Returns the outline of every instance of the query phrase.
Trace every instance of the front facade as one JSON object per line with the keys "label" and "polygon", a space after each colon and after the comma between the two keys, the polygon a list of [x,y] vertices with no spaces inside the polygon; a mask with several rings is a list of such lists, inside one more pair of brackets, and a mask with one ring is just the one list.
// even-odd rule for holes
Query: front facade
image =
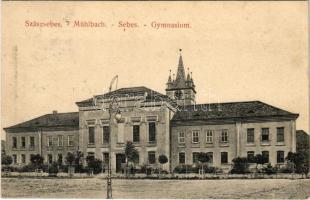
{"label": "front facade", "polygon": [[6,134],[6,154],[12,156],[14,166],[22,166],[30,163],[30,159],[32,155],[40,154],[44,159],[45,163],[50,164],[53,162],[60,162],[65,164],[65,157],[68,152],[73,152],[78,150],[78,112],[70,113],[58,113],[54,110],[53,113],[45,115],[17,125],[5,128]]}
{"label": "front facade", "polygon": [[[259,101],[210,104],[196,104],[195,97],[196,93],[195,86],[191,73],[185,74],[182,57],[180,55],[176,77],[169,75],[165,95],[145,87],[138,87],[122,88],[102,95],[98,95],[83,101],[77,102],[78,112],[72,113],[56,113],[45,115],[29,121],[6,128],[6,153],[13,157],[14,165],[21,165],[29,163],[32,154],[39,154],[43,156],[46,163],[62,160],[64,164],[65,157],[68,152],[81,151],[85,156],[90,156],[102,160],[106,168],[111,158],[112,172],[120,172],[125,161],[124,148],[127,141],[132,141],[139,153],[139,160],[135,163],[137,167],[149,166],[158,167],[158,156],[167,155],[169,162],[162,167],[171,172],[176,166],[187,164],[191,165],[197,163],[197,152],[207,152],[210,158],[210,165],[226,169],[230,168],[232,159],[236,157],[252,157],[256,154],[264,154],[272,165],[280,165],[284,163],[284,159],[289,151],[296,151],[296,131],[295,122],[298,115],[275,107]],[[120,118],[116,120],[116,113],[109,113],[110,106],[119,109]]]}
{"label": "front facade", "polygon": [[[249,158],[253,157],[257,154],[265,155],[273,166],[284,164],[285,158],[289,151],[296,152],[296,139],[295,120],[298,115],[290,114],[287,116],[278,116],[275,118],[269,118],[265,115],[262,119],[249,117],[250,118],[234,118],[230,117],[227,119],[222,118],[216,119],[202,119],[184,119],[178,112],[172,122],[172,129],[171,133],[173,142],[172,147],[172,161],[171,167],[173,170],[176,166],[184,164],[193,164],[198,162],[194,155],[200,152],[205,152],[209,154],[210,159],[209,164],[213,166],[225,169],[229,169],[232,163],[232,159],[238,157],[245,157]],[[256,104],[267,105],[261,102],[243,102],[241,103],[232,103],[236,106],[242,106],[242,104],[254,105]],[[211,112],[219,112],[217,111],[208,111]],[[195,110],[192,114],[195,115]],[[221,112],[225,112],[223,109]]]}
{"label": "front facade", "polygon": [[[170,146],[170,139],[169,134],[170,120],[173,115],[173,108],[167,97],[145,87],[136,87],[132,88],[124,88],[81,102],[77,102],[79,109],[79,133],[80,150],[86,155],[98,158],[104,161],[106,167],[109,161],[109,141],[111,141],[111,155],[112,171],[121,172],[122,163],[125,163],[124,147],[127,141],[132,141],[137,149],[139,154],[139,161],[135,164],[139,166],[147,165],[156,166],[159,155],[166,155],[169,160]],[[112,113],[111,120],[108,108],[112,97],[118,97],[117,105],[121,114],[121,118],[117,123]],[[168,164],[165,168],[168,168]]]}

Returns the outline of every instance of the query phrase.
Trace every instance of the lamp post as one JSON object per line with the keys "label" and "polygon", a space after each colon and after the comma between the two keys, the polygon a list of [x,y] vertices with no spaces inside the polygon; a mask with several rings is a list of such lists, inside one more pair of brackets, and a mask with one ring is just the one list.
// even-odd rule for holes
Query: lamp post
{"label": "lamp post", "polygon": [[108,166],[107,185],[107,199],[112,199],[112,174],[111,163],[112,155],[111,157],[112,151],[112,146],[111,142],[112,142],[111,132],[112,120],[113,120],[112,116],[113,114],[117,122],[121,119],[121,114],[117,101],[117,97],[112,95],[111,100],[109,103],[108,109],[109,115],[109,162]]}

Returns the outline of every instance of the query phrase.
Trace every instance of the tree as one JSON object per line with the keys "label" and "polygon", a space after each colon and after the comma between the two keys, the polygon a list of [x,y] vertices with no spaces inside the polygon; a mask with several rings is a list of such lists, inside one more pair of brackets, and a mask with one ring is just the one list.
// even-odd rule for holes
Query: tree
{"label": "tree", "polygon": [[72,177],[74,173],[75,169],[73,165],[73,164],[75,160],[75,156],[72,152],[68,152],[66,158],[66,163],[69,165],[68,168],[69,177]]}
{"label": "tree", "polygon": [[207,153],[203,152],[200,152],[199,154],[198,152],[197,159],[202,165],[201,164],[202,173],[203,171],[204,164],[210,161],[210,158]]}
{"label": "tree", "polygon": [[305,161],[304,166],[304,170],[305,174],[309,172],[310,164],[310,137],[305,131],[301,130],[297,130],[296,133],[296,152],[303,154]]}
{"label": "tree", "polygon": [[158,160],[160,164],[164,164],[168,162],[168,159],[166,155],[160,155],[158,159]]}
{"label": "tree", "polygon": [[80,151],[76,151],[74,155],[75,156],[74,163],[74,164],[76,168],[75,170],[79,172],[81,172],[81,171],[83,167],[82,163],[81,162],[81,158],[84,156],[82,152]]}
{"label": "tree", "polygon": [[57,162],[53,162],[49,167],[48,170],[49,176],[54,176],[52,177],[57,176],[58,171],[59,173],[58,167],[58,163]]}
{"label": "tree", "polygon": [[44,158],[39,154],[35,154],[37,155],[32,155],[30,158],[31,163],[33,164],[38,168],[43,164]]}
{"label": "tree", "polygon": [[83,153],[80,151],[76,151],[74,155],[75,159],[74,157],[74,163],[75,165],[79,165],[80,163],[81,158],[83,157]]}
{"label": "tree", "polygon": [[137,161],[138,161],[139,157],[139,155],[137,149],[136,149],[134,144],[132,143],[134,142],[128,141],[127,141],[124,152],[125,150],[126,164],[126,176],[128,171],[129,162],[133,162],[133,163]]}
{"label": "tree", "polygon": [[256,172],[258,170],[258,166],[259,164],[263,165],[265,162],[265,160],[263,156],[261,155],[263,154],[257,154],[254,156],[254,160],[253,160],[255,164],[256,162]]}
{"label": "tree", "polygon": [[7,166],[11,164],[12,164],[13,160],[11,156],[7,155],[5,155],[1,157],[1,164]]}
{"label": "tree", "polygon": [[166,164],[168,161],[168,159],[166,155],[160,155],[158,158],[159,163],[162,165]]}
{"label": "tree", "polygon": [[100,159],[96,159],[92,156],[88,156],[86,157],[88,168],[92,169],[94,174],[97,174],[101,172],[102,170],[102,161]]}
{"label": "tree", "polygon": [[237,157],[232,160],[233,164],[233,169],[232,167],[231,173],[239,174],[243,174],[247,172],[248,172],[248,166],[249,168],[248,159],[245,157]]}
{"label": "tree", "polygon": [[293,171],[297,173],[303,174],[307,174],[309,169],[307,163],[307,159],[306,159],[304,154],[299,152],[293,153],[294,152],[289,152],[286,158],[287,161],[293,164]]}
{"label": "tree", "polygon": [[74,160],[75,162],[75,156],[72,152],[68,152],[66,157],[66,161],[70,167],[71,165],[72,167]]}

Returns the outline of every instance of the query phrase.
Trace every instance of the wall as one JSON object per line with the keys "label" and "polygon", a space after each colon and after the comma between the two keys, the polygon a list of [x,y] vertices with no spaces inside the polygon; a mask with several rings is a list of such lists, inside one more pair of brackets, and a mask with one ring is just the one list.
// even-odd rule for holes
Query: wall
{"label": "wall", "polygon": [[[263,151],[269,151],[269,160],[272,165],[277,165],[277,151],[284,151],[285,157],[289,151],[296,151],[295,140],[295,120],[291,121],[274,121],[254,122],[250,123],[246,122],[238,122],[234,124],[204,125],[195,125],[195,121],[190,125],[182,126],[181,123],[172,126],[171,135],[171,155],[172,159],[171,166],[172,171],[179,163],[178,156],[179,152],[185,152],[186,156],[186,164],[192,164],[192,152],[213,152],[213,166],[225,168],[229,167],[229,165],[221,165],[220,160],[220,153],[224,151],[228,152],[228,157],[229,163],[236,156],[246,157],[248,151],[253,151],[257,154],[259,154]],[[229,133],[229,141],[228,145],[224,145],[219,142],[221,131],[223,129],[227,129]],[[269,133],[270,143],[263,143],[260,141],[261,135],[261,128],[269,128]],[[284,127],[284,142],[280,143],[276,142],[277,127]],[[254,128],[254,132],[255,142],[251,144],[247,144],[247,128]],[[200,144],[192,144],[192,130],[200,130]],[[214,130],[215,132],[213,139],[213,144],[206,144],[206,134],[207,130]],[[178,143],[178,135],[180,131],[184,131],[186,134],[186,143],[183,145]]]}
{"label": "wall", "polygon": [[[28,132],[19,132],[15,133],[9,132],[6,133],[6,154],[12,156],[13,154],[17,155],[17,164],[13,164],[16,166],[21,166],[30,163],[30,158],[32,154],[40,154],[44,157],[44,162],[47,163],[47,155],[52,153],[53,157],[53,161],[57,161],[57,155],[62,153],[64,163],[67,152],[75,152],[78,148],[79,141],[78,133],[78,129],[75,130],[70,130],[44,131],[44,130]],[[69,135],[73,135],[74,141],[74,145],[71,147],[68,146],[67,137]],[[58,148],[57,140],[58,135],[63,135],[63,146]],[[47,142],[47,137],[52,135],[53,139],[53,146],[48,147]],[[12,148],[12,137],[17,137],[17,148],[15,149]],[[30,148],[30,138],[31,136],[35,137],[35,144],[34,148]],[[26,137],[26,148],[21,148],[21,137]],[[26,155],[26,163],[21,163],[21,157],[22,153]]]}
{"label": "wall", "polygon": [[[116,154],[123,154],[126,141],[132,141],[133,136],[132,129],[133,124],[140,125],[140,142],[134,143],[139,153],[139,165],[148,164],[148,151],[155,151],[156,155],[156,161],[158,161],[158,155],[165,154],[170,161],[170,145],[169,128],[170,124],[169,115],[169,109],[164,105],[158,105],[160,106],[144,107],[136,107],[128,106],[124,108],[121,108],[121,114],[124,121],[124,139],[122,143],[117,142],[118,138],[120,124],[116,123],[115,120],[112,120],[111,128],[112,160],[112,171],[114,172],[116,168]],[[96,158],[103,160],[103,152],[109,152],[109,148],[108,144],[103,144],[103,126],[109,126],[109,116],[108,111],[98,110],[80,110],[79,114],[80,120],[80,147],[86,156],[90,152],[94,152]],[[146,118],[149,116],[157,116],[156,127],[156,143],[148,143],[148,122]],[[95,144],[93,145],[88,144],[88,123],[89,119],[95,121],[95,125],[90,125],[95,127]],[[132,122],[132,117],[141,117],[141,122]],[[164,166],[165,170],[169,168],[169,163]]]}

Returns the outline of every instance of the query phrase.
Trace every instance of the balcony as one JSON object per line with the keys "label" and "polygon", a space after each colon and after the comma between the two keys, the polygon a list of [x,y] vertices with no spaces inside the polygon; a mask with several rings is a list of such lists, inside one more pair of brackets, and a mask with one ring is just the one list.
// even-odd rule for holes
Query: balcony
{"label": "balcony", "polygon": [[22,151],[26,151],[26,146],[21,146],[20,149]]}
{"label": "balcony", "polygon": [[[95,148],[95,143],[88,143],[87,146],[87,148]],[[67,147],[72,147],[74,145],[71,145]]]}
{"label": "balcony", "polygon": [[285,146],[285,142],[283,141],[279,142],[275,142],[277,143],[274,145],[279,146]]}
{"label": "balcony", "polygon": [[148,141],[147,147],[153,147],[157,146],[157,142],[155,141]]}
{"label": "balcony", "polygon": [[229,142],[227,141],[220,141],[219,144],[221,147],[228,147],[229,146]]}
{"label": "balcony", "polygon": [[270,146],[270,140],[261,140],[260,142],[261,146]]}
{"label": "balcony", "polygon": [[35,150],[35,146],[29,146],[29,150],[32,151],[34,151]]}
{"label": "balcony", "polygon": [[212,142],[206,142],[205,147],[208,147],[206,148],[210,147],[209,148],[214,147],[214,143]]}
{"label": "balcony", "polygon": [[183,143],[178,143],[178,147],[186,147],[186,143],[185,142]]}
{"label": "balcony", "polygon": [[247,141],[246,146],[249,147],[255,146],[255,143],[253,142],[248,142]]}

